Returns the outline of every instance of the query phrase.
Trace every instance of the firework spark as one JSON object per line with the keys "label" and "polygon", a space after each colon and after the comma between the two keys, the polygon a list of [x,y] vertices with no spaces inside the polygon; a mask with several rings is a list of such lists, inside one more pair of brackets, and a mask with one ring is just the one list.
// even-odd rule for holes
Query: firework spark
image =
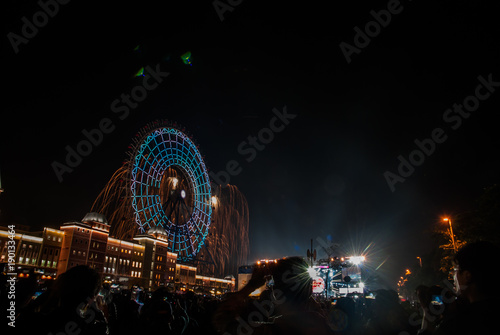
{"label": "firework spark", "polygon": [[[249,214],[247,200],[235,185],[228,185],[224,187],[218,186],[212,186],[212,195],[211,199],[212,211],[211,224],[203,245],[193,261],[196,265],[200,274],[222,277],[228,275],[235,275],[238,267],[248,261],[249,249]],[[138,233],[145,233],[145,231],[139,231],[139,226],[135,220],[135,215],[132,203],[131,184],[132,180],[131,171],[133,163],[135,149],[142,143],[141,139],[152,131],[165,124],[156,122],[143,128],[136,136],[128,154],[129,158],[112,176],[94,202],[91,211],[98,212],[106,216],[111,225],[110,235],[120,239],[129,240]],[[173,167],[166,169],[162,176],[161,187],[156,193],[163,201],[172,190],[183,188],[188,189],[188,185],[183,185],[183,176]],[[184,195],[186,202],[190,202],[188,191]],[[181,217],[186,217],[190,213],[183,213]]]}

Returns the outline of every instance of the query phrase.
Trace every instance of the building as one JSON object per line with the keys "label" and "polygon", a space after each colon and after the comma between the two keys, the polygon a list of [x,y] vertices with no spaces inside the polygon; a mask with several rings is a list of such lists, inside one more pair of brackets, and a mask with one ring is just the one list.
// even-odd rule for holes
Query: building
{"label": "building", "polygon": [[[165,235],[154,231],[150,231],[151,235],[139,235],[132,241],[119,240],[109,236],[110,226],[105,217],[97,213],[89,213],[80,221],[72,221],[62,224],[59,229],[45,227],[41,232],[30,232],[29,227],[16,225],[14,238],[15,244],[15,260],[18,274],[22,277],[32,269],[46,277],[54,278],[72,267],[79,265],[87,265],[97,271],[106,283],[117,283],[127,287],[137,285],[153,290],[170,282],[174,283],[175,269],[177,254],[168,251],[168,243]],[[7,227],[0,227],[0,263],[8,263],[8,242],[10,238]]]}
{"label": "building", "polygon": [[109,283],[120,283],[126,286],[131,286],[135,285],[142,286],[148,286],[142,278],[143,278],[144,259],[145,247],[142,245],[109,237],[108,240],[103,271],[104,275],[104,280]]}
{"label": "building", "polygon": [[[17,229],[13,239],[15,242],[15,261],[17,266],[27,270],[36,269],[38,272],[47,276],[55,277],[57,272],[57,267],[59,262],[62,242],[64,236],[64,232],[53,228],[45,228],[40,232],[30,232],[29,227],[23,226],[18,226],[23,229]],[[7,263],[7,251],[9,238],[8,229],[5,227],[0,227],[0,262]]]}
{"label": "building", "polygon": [[[32,269],[43,277],[52,279],[72,267],[79,265],[87,265],[95,269],[102,277],[104,282],[120,284],[124,287],[131,287],[136,285],[153,290],[160,287],[170,286],[179,290],[196,289],[207,292],[220,292],[235,291],[234,279],[222,279],[197,275],[197,268],[191,265],[183,264],[177,264],[177,254],[169,251],[169,245],[167,235],[164,229],[160,227],[151,228],[146,234],[140,234],[135,236],[132,241],[121,240],[109,236],[110,226],[104,215],[96,213],[89,213],[80,221],[72,221],[62,224],[59,229],[45,227],[42,231],[31,232],[27,226],[16,225],[14,238],[16,247],[15,258],[18,273],[23,276]],[[7,227],[0,227],[0,263],[7,263],[9,234]]]}
{"label": "building", "polygon": [[216,295],[224,294],[225,293],[234,291],[236,285],[234,276],[227,277],[223,279],[198,275],[196,275],[196,286],[200,292]]}
{"label": "building", "polygon": [[85,264],[95,269],[103,278],[105,282],[122,284],[125,288],[136,285],[153,289],[163,286],[174,281],[176,259],[177,255],[168,251],[168,243],[165,230],[156,227],[149,230],[147,234],[138,235],[131,241],[126,241],[109,237],[110,226],[103,214],[89,213],[79,222],[70,222],[63,224],[60,229],[64,231],[63,245],[61,252],[61,261],[59,262],[58,273],[61,273],[74,266],[81,264]]}
{"label": "building", "polygon": [[197,268],[193,266],[182,264],[176,264],[175,279],[176,287],[186,289],[193,288],[196,284],[196,276]]}
{"label": "building", "polygon": [[[62,224],[59,229],[45,227],[43,231],[33,232],[29,231],[29,227],[19,225],[15,227],[15,259],[18,273],[23,275],[32,269],[46,278],[54,278],[58,275],[77,265],[88,265],[97,271],[102,277],[104,282],[120,284],[127,289],[135,285],[152,290],[161,287],[169,286],[181,290],[195,289],[207,291],[221,292],[234,291],[234,279],[225,279],[197,276],[197,268],[191,265],[183,264],[177,264],[177,254],[169,251],[168,235],[162,227],[153,227],[145,234],[136,235],[131,242],[109,237],[110,225],[104,215],[96,213],[89,213],[80,221],[72,221]],[[7,263],[9,234],[7,227],[0,227],[0,263]]]}
{"label": "building", "polygon": [[177,260],[177,254],[168,251],[168,240],[166,231],[161,227],[154,227],[148,230],[147,234],[142,234],[136,235],[133,239],[144,246],[145,257],[144,255],[145,264],[144,271],[145,276],[148,281],[147,286],[152,287],[156,287],[167,286],[168,283],[174,283],[175,277],[175,268]]}

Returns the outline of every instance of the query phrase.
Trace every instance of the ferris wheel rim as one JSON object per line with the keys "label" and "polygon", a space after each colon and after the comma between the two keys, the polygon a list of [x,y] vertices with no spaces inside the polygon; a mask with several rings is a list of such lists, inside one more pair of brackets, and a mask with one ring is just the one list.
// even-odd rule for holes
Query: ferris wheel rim
{"label": "ferris wheel rim", "polygon": [[[160,125],[156,127],[149,127],[140,138],[132,152],[130,164],[130,188],[135,221],[142,233],[161,224],[167,232],[172,251],[178,251],[182,258],[191,259],[197,254],[204,243],[210,226],[212,209],[211,202],[211,186],[206,166],[200,153],[193,140],[182,131],[174,127],[165,125]],[[172,223],[161,207],[161,202],[158,194],[150,194],[154,187],[160,187],[162,178],[169,168],[174,168],[180,170],[191,185],[193,204],[192,214],[187,221],[180,225]]]}

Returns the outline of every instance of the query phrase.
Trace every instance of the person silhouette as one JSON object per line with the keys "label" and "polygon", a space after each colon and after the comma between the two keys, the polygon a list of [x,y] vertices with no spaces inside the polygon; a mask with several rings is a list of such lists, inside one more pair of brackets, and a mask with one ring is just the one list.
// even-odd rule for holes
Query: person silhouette
{"label": "person silhouette", "polygon": [[96,334],[108,334],[107,323],[102,312],[97,306],[101,301],[96,303],[97,295],[100,288],[101,282],[99,274],[93,269],[85,265],[80,265],[74,267],[59,275],[52,287],[35,300],[18,317],[16,327],[19,327],[22,333],[34,333],[57,334],[61,333]]}
{"label": "person silhouette", "polygon": [[493,292],[494,286],[493,271],[494,273],[494,266],[492,262],[499,254],[499,247],[490,242],[484,241],[479,241],[466,244],[456,254],[453,261],[454,267],[454,278],[455,286],[458,296],[457,301],[461,302],[459,307],[455,315],[444,322],[436,329],[436,334],[471,334],[490,333],[499,327],[496,325],[497,319],[500,315],[500,310],[498,302]]}
{"label": "person silhouette", "polygon": [[[300,257],[287,257],[261,266],[255,265],[251,278],[246,286],[238,292],[228,295],[227,299],[221,303],[214,317],[214,324],[219,333],[239,334],[243,333],[262,334],[333,334],[319,306],[312,297],[312,280],[309,274],[307,263]],[[266,289],[261,293],[259,298],[252,298],[249,294],[266,284]]]}

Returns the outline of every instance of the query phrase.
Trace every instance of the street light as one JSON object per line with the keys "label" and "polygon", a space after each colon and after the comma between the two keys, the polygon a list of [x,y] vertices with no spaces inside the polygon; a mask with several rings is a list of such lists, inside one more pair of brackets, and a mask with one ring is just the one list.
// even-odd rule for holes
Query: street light
{"label": "street light", "polygon": [[443,218],[444,223],[445,222],[449,222],[450,234],[452,241],[453,245],[453,249],[456,254],[457,250],[457,247],[455,241],[453,232],[452,228],[452,224],[451,219],[447,218]]}

